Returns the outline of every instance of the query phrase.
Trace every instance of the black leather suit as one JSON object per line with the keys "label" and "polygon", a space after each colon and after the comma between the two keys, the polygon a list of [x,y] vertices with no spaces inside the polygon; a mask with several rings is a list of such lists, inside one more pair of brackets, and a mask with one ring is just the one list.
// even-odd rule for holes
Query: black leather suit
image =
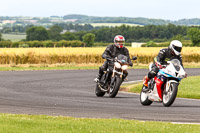
{"label": "black leather suit", "polygon": [[[113,63],[113,61],[109,61],[108,59],[111,59],[112,60],[120,54],[127,56],[130,66],[134,65],[133,64],[130,59],[130,57],[128,49],[124,47],[122,48],[115,47],[117,46],[115,44],[111,44],[110,46],[109,44],[102,55],[102,58],[106,59],[106,60],[103,65],[99,68],[99,75],[101,76],[103,75],[103,71],[107,71],[106,70],[108,66],[108,65],[112,65]],[[124,74],[123,79],[125,79],[128,74],[127,71],[124,71]]]}
{"label": "black leather suit", "polygon": [[159,70],[159,69],[156,65],[155,63],[158,63],[162,65],[166,65],[167,63],[167,61],[169,61],[173,59],[178,59],[183,67],[182,60],[182,59],[181,55],[178,55],[178,56],[174,54],[174,52],[169,48],[163,48],[165,49],[161,49],[158,55],[156,55],[158,56],[154,58],[154,64],[152,65],[152,69],[148,74],[148,78],[150,79],[156,76]]}

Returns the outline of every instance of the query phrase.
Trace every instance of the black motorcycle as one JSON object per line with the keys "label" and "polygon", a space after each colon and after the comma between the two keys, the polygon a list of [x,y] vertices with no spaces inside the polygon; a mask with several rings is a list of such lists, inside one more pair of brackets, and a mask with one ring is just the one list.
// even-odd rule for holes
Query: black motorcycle
{"label": "black motorcycle", "polygon": [[[114,98],[117,94],[123,81],[122,80],[123,75],[124,75],[123,71],[127,70],[128,66],[129,66],[128,59],[126,56],[120,54],[115,58],[113,63],[109,63],[108,67],[106,71],[104,71],[104,73],[100,80],[97,82],[95,92],[96,96],[101,97],[103,97],[107,92],[109,95],[109,97]],[[136,60],[137,58],[138,57],[133,57],[132,60]]]}

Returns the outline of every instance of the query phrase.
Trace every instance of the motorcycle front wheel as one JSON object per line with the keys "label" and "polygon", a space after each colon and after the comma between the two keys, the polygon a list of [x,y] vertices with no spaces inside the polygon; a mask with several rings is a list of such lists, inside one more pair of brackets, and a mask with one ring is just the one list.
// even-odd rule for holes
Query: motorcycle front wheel
{"label": "motorcycle front wheel", "polygon": [[147,94],[145,94],[149,92],[143,92],[141,89],[140,96],[140,103],[145,106],[148,106],[152,104],[153,102],[149,100]]}
{"label": "motorcycle front wheel", "polygon": [[95,93],[97,97],[103,97],[104,96],[106,92],[102,92],[100,88],[98,82],[96,85]]}
{"label": "motorcycle front wheel", "polygon": [[163,96],[163,105],[166,107],[168,107],[172,105],[176,98],[178,90],[178,83],[171,83],[170,86],[169,90],[167,93],[164,89]]}
{"label": "motorcycle front wheel", "polygon": [[117,94],[120,88],[121,82],[122,84],[122,79],[119,77],[112,77],[116,79],[115,80],[111,86],[110,85],[109,97],[114,98]]}

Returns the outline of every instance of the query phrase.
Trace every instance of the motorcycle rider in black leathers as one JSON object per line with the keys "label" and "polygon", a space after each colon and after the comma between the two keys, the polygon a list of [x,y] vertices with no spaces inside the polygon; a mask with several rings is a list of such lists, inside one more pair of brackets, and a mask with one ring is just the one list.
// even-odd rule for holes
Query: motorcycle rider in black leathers
{"label": "motorcycle rider in black leathers", "polygon": [[[124,47],[125,39],[122,35],[116,35],[114,39],[114,44],[108,45],[103,54],[102,53],[102,58],[106,60],[102,66],[100,67],[99,68],[99,73],[97,77],[97,78],[94,79],[95,82],[98,82],[101,78],[105,70],[106,71],[108,67],[108,65],[113,65],[114,61],[114,58],[118,56],[120,54],[125,55],[128,59],[129,65],[132,66],[133,66],[133,63],[131,62],[128,49]],[[122,81],[127,77],[128,73],[127,71],[124,71],[124,75],[122,77]]]}
{"label": "motorcycle rider in black leathers", "polygon": [[[182,44],[181,42],[177,40],[173,40],[172,42],[171,40],[170,46],[167,48],[161,49],[157,56],[157,57],[154,58],[154,62],[151,68],[152,68],[150,72],[149,72],[147,76],[144,77],[143,82],[143,91],[148,91],[148,81],[156,76],[159,70],[160,69],[166,66],[167,65],[167,61],[169,61],[173,59],[178,59],[183,67],[182,60],[182,58],[180,53],[181,53],[182,48]],[[187,73],[186,76],[187,78]]]}

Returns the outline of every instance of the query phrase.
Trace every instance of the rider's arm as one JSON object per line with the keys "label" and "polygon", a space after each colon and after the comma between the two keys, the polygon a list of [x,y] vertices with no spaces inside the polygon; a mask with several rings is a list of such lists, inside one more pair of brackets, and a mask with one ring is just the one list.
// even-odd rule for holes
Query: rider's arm
{"label": "rider's arm", "polygon": [[182,56],[180,55],[179,54],[178,58],[180,62],[180,63],[184,70],[184,67],[182,63]]}
{"label": "rider's arm", "polygon": [[128,60],[130,66],[133,66],[133,63],[131,61],[128,49],[126,47],[124,51],[125,52],[125,56],[129,59]]}
{"label": "rider's arm", "polygon": [[[185,70],[185,69],[182,63],[182,56],[180,55],[179,54],[178,58],[180,62],[180,63],[184,70]],[[188,74],[186,72],[185,74],[185,78],[187,78]]]}
{"label": "rider's arm", "polygon": [[156,58],[154,59],[155,63],[160,64],[160,65],[164,64],[164,59],[166,51],[165,49],[161,49]]}
{"label": "rider's arm", "polygon": [[165,67],[166,63],[165,65],[165,55],[167,51],[165,50],[167,49],[161,49],[157,56],[157,57],[154,58],[154,62],[159,69],[160,69],[164,67]]}
{"label": "rider's arm", "polygon": [[102,55],[102,58],[105,59],[112,59],[111,52],[112,54],[111,50],[112,52],[112,45],[111,45],[107,46],[107,47]]}

